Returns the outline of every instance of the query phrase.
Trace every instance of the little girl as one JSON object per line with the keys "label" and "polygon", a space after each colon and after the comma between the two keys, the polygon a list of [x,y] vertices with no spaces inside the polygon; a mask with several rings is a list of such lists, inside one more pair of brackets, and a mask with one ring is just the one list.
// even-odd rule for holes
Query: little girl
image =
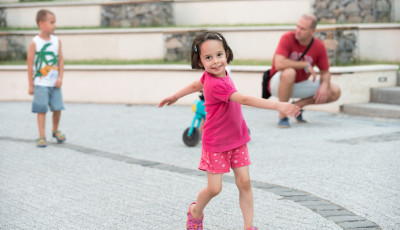
{"label": "little girl", "polygon": [[208,185],[199,192],[196,202],[191,203],[187,215],[186,230],[196,230],[203,229],[203,211],[210,200],[221,192],[223,174],[233,170],[236,184],[239,190],[239,202],[244,221],[244,229],[251,230],[259,229],[253,226],[253,196],[249,171],[250,162],[247,145],[250,140],[248,129],[241,110],[241,104],[260,108],[277,110],[291,116],[297,116],[300,112],[300,108],[289,103],[277,102],[241,94],[236,90],[232,80],[225,70],[226,65],[233,60],[233,53],[222,34],[215,32],[203,32],[194,39],[191,49],[191,64],[193,69],[201,69],[205,70],[201,78],[161,101],[159,107],[172,104],[182,97],[189,94],[203,90],[205,98],[206,118],[203,128],[202,145],[202,155],[199,165],[199,169],[207,172]]}

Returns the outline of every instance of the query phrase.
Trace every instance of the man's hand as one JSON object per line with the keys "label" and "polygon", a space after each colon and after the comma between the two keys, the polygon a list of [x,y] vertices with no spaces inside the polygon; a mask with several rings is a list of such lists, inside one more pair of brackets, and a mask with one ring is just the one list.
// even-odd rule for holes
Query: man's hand
{"label": "man's hand", "polygon": [[318,104],[326,103],[328,99],[329,89],[327,85],[323,83],[321,83],[321,84],[315,95],[314,94],[315,103]]}
{"label": "man's hand", "polygon": [[310,73],[311,76],[312,74],[313,82],[315,82],[316,78],[316,74],[314,70],[313,66],[311,66],[308,62],[308,64],[304,69],[307,74]]}

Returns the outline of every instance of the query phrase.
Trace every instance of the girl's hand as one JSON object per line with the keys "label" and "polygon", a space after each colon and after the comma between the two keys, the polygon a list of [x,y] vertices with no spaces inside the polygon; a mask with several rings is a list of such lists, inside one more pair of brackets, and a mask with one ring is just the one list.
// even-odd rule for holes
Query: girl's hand
{"label": "girl's hand", "polygon": [[159,103],[158,107],[160,107],[160,108],[164,106],[166,103],[169,106],[176,102],[178,99],[173,96],[169,96],[171,97],[168,97],[164,99]]}
{"label": "girl's hand", "polygon": [[289,116],[297,117],[301,113],[300,110],[301,108],[298,106],[297,105],[286,102],[280,102],[280,104],[278,108],[278,111],[282,113],[287,114]]}

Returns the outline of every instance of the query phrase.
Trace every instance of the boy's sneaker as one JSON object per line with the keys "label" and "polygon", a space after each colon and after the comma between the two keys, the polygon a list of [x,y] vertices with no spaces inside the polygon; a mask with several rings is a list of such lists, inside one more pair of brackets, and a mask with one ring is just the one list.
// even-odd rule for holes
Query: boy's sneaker
{"label": "boy's sneaker", "polygon": [[307,123],[307,121],[303,119],[302,114],[303,110],[300,110],[300,114],[296,117],[297,122],[300,123]]}
{"label": "boy's sneaker", "polygon": [[187,217],[186,229],[189,230],[203,230],[203,223],[204,213],[201,218],[197,219],[193,217],[192,217],[190,209],[191,205],[195,204],[195,202],[194,202],[190,204],[189,209],[187,213],[188,219]]}
{"label": "boy's sneaker", "polygon": [[284,117],[280,119],[278,123],[278,127],[281,128],[289,128],[290,126],[288,117]]}

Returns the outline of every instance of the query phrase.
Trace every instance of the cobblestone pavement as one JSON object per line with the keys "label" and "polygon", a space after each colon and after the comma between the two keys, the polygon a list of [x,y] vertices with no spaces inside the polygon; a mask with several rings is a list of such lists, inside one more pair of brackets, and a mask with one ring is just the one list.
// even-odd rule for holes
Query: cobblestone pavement
{"label": "cobblestone pavement", "polygon": [[[206,185],[205,174],[197,170],[201,149],[201,145],[191,148],[184,146],[181,137],[183,132],[189,125],[193,116],[190,106],[174,106],[160,109],[155,106],[139,106],[84,104],[67,104],[62,116],[60,129],[67,134],[67,143],[59,145],[50,137],[51,115],[47,115],[48,148],[36,148],[33,140],[37,137],[36,115],[30,112],[30,102],[0,102],[0,229],[184,229],[188,205],[195,199],[199,190]],[[255,203],[255,225],[262,229],[400,229],[400,168],[400,120],[357,117],[311,111],[303,113],[309,124],[297,124],[291,119],[292,127],[288,129],[276,129],[277,112],[244,107],[243,111],[253,139],[248,145],[252,162],[251,173]],[[238,192],[233,180],[233,173],[224,176],[224,187],[222,193],[211,201],[205,212],[205,229],[241,229],[242,219],[238,201]]]}

